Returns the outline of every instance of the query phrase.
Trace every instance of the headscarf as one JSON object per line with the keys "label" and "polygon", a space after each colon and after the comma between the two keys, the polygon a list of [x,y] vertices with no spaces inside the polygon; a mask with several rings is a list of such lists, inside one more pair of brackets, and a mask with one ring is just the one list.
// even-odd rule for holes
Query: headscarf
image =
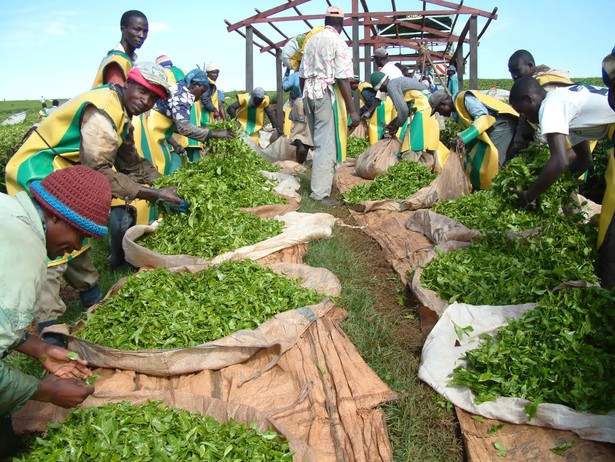
{"label": "headscarf", "polygon": [[182,81],[186,86],[190,86],[190,84],[194,83],[205,86],[209,86],[209,81],[207,75],[201,69],[195,68],[186,74]]}

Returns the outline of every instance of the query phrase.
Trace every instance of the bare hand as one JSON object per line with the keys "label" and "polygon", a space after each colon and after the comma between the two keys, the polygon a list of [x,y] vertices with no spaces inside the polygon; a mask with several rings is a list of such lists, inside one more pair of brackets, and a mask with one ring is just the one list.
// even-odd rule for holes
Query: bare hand
{"label": "bare hand", "polygon": [[184,147],[180,145],[178,145],[174,147],[174,151],[177,155],[182,156],[182,157],[186,155],[186,151]]}
{"label": "bare hand", "polygon": [[171,203],[175,204],[179,204],[182,200],[177,194],[177,186],[167,186],[169,187],[162,188],[158,190],[158,199]]}
{"label": "bare hand", "polygon": [[362,119],[369,121],[370,118],[371,120],[372,115],[373,114],[369,111],[367,111],[362,115]]}
{"label": "bare hand", "polygon": [[465,149],[465,144],[461,139],[460,137],[453,137],[449,142],[449,147],[457,152],[461,151],[461,150]]}
{"label": "bare hand", "polygon": [[92,375],[92,373],[87,367],[87,361],[81,358],[71,360],[68,357],[70,350],[57,346],[47,344],[44,354],[39,357],[39,361],[43,366],[47,370],[58,377],[65,378],[83,379]]}
{"label": "bare hand", "polygon": [[47,376],[42,380],[37,392],[33,397],[35,400],[52,403],[65,408],[74,407],[81,403],[90,395],[94,393],[95,387],[86,385],[84,382],[73,378],[69,379],[62,379],[52,376]]}
{"label": "bare hand", "polygon": [[391,136],[395,136],[398,130],[398,126],[396,122],[394,121],[390,123],[389,123],[386,128],[387,133]]}
{"label": "bare hand", "polygon": [[536,210],[537,206],[536,200],[529,200],[527,193],[527,191],[511,191],[517,195],[517,206],[521,209],[529,212]]}

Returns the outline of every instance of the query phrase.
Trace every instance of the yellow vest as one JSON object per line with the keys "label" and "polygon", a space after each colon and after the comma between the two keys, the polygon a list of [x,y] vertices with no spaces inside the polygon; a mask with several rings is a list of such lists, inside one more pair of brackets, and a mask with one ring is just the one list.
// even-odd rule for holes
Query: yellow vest
{"label": "yellow vest", "polygon": [[[608,155],[609,161],[605,175],[606,187],[605,193],[603,197],[599,225],[599,229],[597,246],[600,247],[603,241],[614,214],[615,210],[615,170],[614,147],[611,145],[610,149],[608,149]],[[609,129],[608,134],[608,140],[612,140],[615,130],[615,124],[612,124]]]}
{"label": "yellow vest", "polygon": [[495,116],[485,115],[473,120],[465,107],[464,101],[465,95],[469,93],[474,96],[489,109],[499,114],[507,114],[519,117],[518,113],[510,106],[496,99],[481,92],[461,91],[455,98],[454,106],[459,118],[459,123],[463,128],[475,131],[477,141],[469,143],[466,150],[466,158],[464,162],[464,168],[475,190],[484,190],[490,188],[492,179],[496,176],[499,170],[499,157],[497,148],[494,146],[486,132],[496,121]]}
{"label": "yellow vest", "polygon": [[310,38],[317,33],[323,30],[325,26],[316,26],[311,31],[306,34],[301,45],[300,50],[296,52],[293,56],[289,58],[290,64],[294,71],[298,70],[305,50],[305,47]]}
{"label": "yellow vest", "polygon": [[[88,106],[94,106],[111,118],[118,137],[123,140],[128,134],[129,125],[121,102],[118,93],[108,86],[102,86],[75,97],[64,104],[42,121],[35,132],[31,134],[6,165],[6,182],[7,192],[12,195],[22,190],[29,191],[29,184],[35,180],[41,180],[54,171],[62,169],[80,163],[79,151],[81,142],[80,124],[83,111]],[[64,263],[85,251],[90,247],[89,238],[82,249],[74,252],[70,255],[61,257],[49,263],[50,266]]]}
{"label": "yellow vest", "polygon": [[239,102],[239,107],[236,113],[237,120],[239,121],[246,132],[254,141],[258,142],[258,132],[263,127],[264,119],[264,108],[269,105],[269,96],[265,94],[265,97],[259,106],[255,107],[249,104],[250,102],[250,93],[236,94]]}
{"label": "yellow vest", "polygon": [[103,80],[105,67],[112,63],[118,64],[123,71],[125,81],[127,78],[127,74],[134,65],[132,58],[125,53],[118,50],[111,50],[103,60],[100,65],[93,83],[92,88],[96,88],[105,84]]}

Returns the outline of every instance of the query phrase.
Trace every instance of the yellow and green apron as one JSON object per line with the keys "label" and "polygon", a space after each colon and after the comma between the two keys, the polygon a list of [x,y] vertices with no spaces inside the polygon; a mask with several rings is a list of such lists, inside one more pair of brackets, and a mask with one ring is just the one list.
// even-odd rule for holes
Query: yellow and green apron
{"label": "yellow and green apron", "polygon": [[[92,90],[75,97],[58,108],[51,117],[44,119],[34,132],[27,139],[6,165],[6,187],[9,194],[13,195],[22,190],[29,191],[29,184],[35,180],[41,180],[54,171],[69,167],[80,163],[80,155],[81,136],[80,129],[82,114],[86,107],[93,105],[112,119],[117,135],[123,140],[128,134],[129,126],[118,93],[106,85]],[[49,262],[49,267],[64,263],[82,253],[90,247],[89,239],[85,239],[81,250],[72,253]]]}
{"label": "yellow and green apron", "polygon": [[237,119],[240,123],[246,132],[254,141],[258,143],[258,132],[263,127],[264,119],[264,110],[269,104],[269,96],[265,94],[265,97],[259,106],[255,107],[250,104],[250,94],[248,93],[236,94],[239,102],[239,107],[236,113]]}
{"label": "yellow and green apron", "polygon": [[286,137],[290,137],[291,130],[292,124],[292,120],[290,119],[290,115],[292,111],[292,106],[293,102],[289,100],[288,99],[288,104],[285,105],[284,113],[284,117],[283,132]]}
{"label": "yellow and green apron", "polygon": [[439,144],[439,125],[437,119],[431,115],[431,107],[427,96],[421,90],[408,90],[404,92],[404,99],[408,104],[410,111],[410,116],[399,129],[396,136],[402,140],[402,152],[409,150],[417,152],[424,151],[437,151]]}
{"label": "yellow and green apron", "polygon": [[348,133],[348,118],[345,100],[337,84],[333,84],[332,86],[334,93],[334,100],[332,105],[334,117],[336,144],[336,151],[337,153],[336,158],[337,162],[344,162],[346,159],[347,141]]}
{"label": "yellow and green apron", "polygon": [[510,106],[494,98],[479,92],[461,91],[455,98],[455,110],[459,117],[458,122],[465,130],[458,135],[466,145],[466,157],[464,161],[464,169],[473,186],[474,190],[485,190],[490,188],[492,179],[496,176],[499,170],[499,157],[497,148],[493,144],[486,132],[496,122],[496,118],[490,115],[483,115],[473,120],[465,107],[464,101],[465,95],[469,93],[474,96],[489,109],[499,114],[507,114],[519,117],[518,113]]}
{"label": "yellow and green apron", "polygon": [[127,78],[127,74],[134,65],[132,58],[125,53],[118,50],[111,50],[103,60],[100,65],[95,78],[92,88],[96,88],[105,84],[103,80],[104,74],[104,70],[109,64],[114,63],[118,64],[123,71],[125,81]]}
{"label": "yellow and green apron", "polygon": [[605,173],[606,189],[603,197],[600,217],[599,222],[599,228],[597,245],[598,249],[601,245],[611,222],[615,211],[615,165],[614,148],[612,141],[615,130],[615,124],[612,124],[609,128],[607,145],[605,146],[609,160],[606,172]]}

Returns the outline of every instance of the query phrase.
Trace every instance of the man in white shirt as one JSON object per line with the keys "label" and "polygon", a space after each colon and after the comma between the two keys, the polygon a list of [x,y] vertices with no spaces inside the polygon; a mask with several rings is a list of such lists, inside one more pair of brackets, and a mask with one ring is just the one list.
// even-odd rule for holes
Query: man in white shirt
{"label": "man in white shirt", "polygon": [[[375,50],[372,59],[374,63],[375,70],[383,73],[391,80],[395,79],[399,77],[403,77],[403,74],[400,68],[393,63],[388,61],[388,53],[385,48],[381,47]],[[381,102],[386,100],[387,96],[386,91],[378,91],[375,99],[371,107],[363,114],[362,118],[369,120],[375,110]]]}
{"label": "man in white shirt", "polygon": [[[525,115],[530,122],[539,124],[541,136],[548,144],[551,155],[534,184],[528,190],[517,192],[520,207],[531,209],[540,195],[550,186],[568,169],[576,176],[588,169],[591,165],[592,159],[589,141],[612,137],[615,130],[615,113],[609,105],[607,88],[584,85],[577,85],[556,89],[548,93],[537,80],[531,77],[522,77],[515,81],[510,94],[510,102],[517,111]],[[599,254],[604,250],[602,245],[613,216],[612,209],[603,207],[601,215],[598,243]],[[611,283],[605,281],[609,275],[601,271],[599,263],[598,270],[603,286],[611,286],[614,278],[610,275]],[[607,187],[606,198],[610,189],[609,172],[607,168]],[[567,135],[573,150],[567,149],[566,139]]]}

